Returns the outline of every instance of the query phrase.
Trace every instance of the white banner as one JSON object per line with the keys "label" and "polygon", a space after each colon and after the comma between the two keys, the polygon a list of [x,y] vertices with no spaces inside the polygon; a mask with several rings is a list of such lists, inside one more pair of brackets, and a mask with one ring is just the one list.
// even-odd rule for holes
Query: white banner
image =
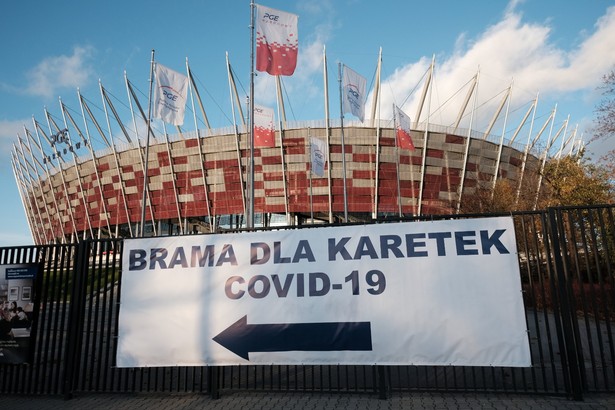
{"label": "white banner", "polygon": [[188,89],[188,77],[164,66],[160,64],[156,64],[156,81],[157,79],[155,102],[153,116],[173,125],[183,125]]}
{"label": "white banner", "polygon": [[266,7],[260,5],[256,5],[256,69],[259,71],[265,71],[272,75],[284,75],[289,76],[293,74],[296,67],[298,54],[298,16],[290,13]]}
{"label": "white banner", "polygon": [[365,225],[228,234],[129,239],[124,241],[117,363],[118,367],[260,364],[316,364],[502,366],[527,366],[531,364],[513,222],[511,217]]}
{"label": "white banner", "polygon": [[316,175],[320,177],[324,176],[324,170],[327,159],[327,143],[316,137],[311,137],[310,147],[311,159],[311,171]]}
{"label": "white banner", "polygon": [[343,113],[351,113],[363,121],[364,117],[366,92],[366,79],[348,67],[343,65],[342,96],[342,109]]}

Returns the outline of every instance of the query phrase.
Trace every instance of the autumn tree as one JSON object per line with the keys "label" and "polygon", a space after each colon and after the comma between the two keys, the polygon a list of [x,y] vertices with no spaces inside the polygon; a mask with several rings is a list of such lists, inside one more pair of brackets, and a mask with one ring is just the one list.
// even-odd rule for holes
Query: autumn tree
{"label": "autumn tree", "polygon": [[570,156],[547,159],[541,179],[538,169],[526,172],[521,185],[515,180],[498,180],[494,187],[492,183],[486,181],[475,189],[472,195],[466,195],[461,206],[461,213],[499,213],[515,211],[540,210],[557,206],[580,206],[615,203],[615,186],[609,170],[604,165],[591,162],[585,159],[582,152],[580,156]]}
{"label": "autumn tree", "polygon": [[[602,92],[603,98],[597,106],[595,110],[596,117],[593,129],[593,136],[590,143],[599,141],[603,142],[611,140],[612,142],[615,137],[615,70],[612,70],[604,76],[602,84],[599,88]],[[615,180],[615,149],[611,149],[610,151],[602,153],[600,160],[610,173],[611,178]]]}
{"label": "autumn tree", "polygon": [[615,188],[608,169],[602,165],[588,161],[583,157],[566,156],[560,159],[551,159],[546,165],[544,173],[544,179],[539,207],[544,208],[552,206],[578,206],[615,203]]}

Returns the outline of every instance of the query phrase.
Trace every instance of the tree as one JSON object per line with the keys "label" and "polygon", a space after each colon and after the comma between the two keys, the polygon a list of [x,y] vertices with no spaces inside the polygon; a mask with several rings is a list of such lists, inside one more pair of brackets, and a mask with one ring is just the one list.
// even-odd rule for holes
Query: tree
{"label": "tree", "polygon": [[[603,98],[597,106],[595,110],[596,116],[595,123],[593,129],[594,134],[590,142],[612,140],[615,136],[615,70],[611,70],[609,73],[603,76],[603,84],[599,88],[602,92]],[[609,171],[612,179],[615,179],[615,148],[601,155],[600,160]]]}
{"label": "tree", "polygon": [[552,159],[546,164],[543,185],[538,207],[543,208],[554,206],[577,206],[615,203],[615,189],[609,171],[605,166],[587,161],[582,155],[578,158],[570,156],[559,159]]}
{"label": "tree", "polygon": [[[515,211],[538,210],[559,206],[580,206],[615,203],[615,185],[608,169],[604,165],[591,162],[585,159],[582,152],[579,157],[571,156],[550,159],[546,162],[543,177],[539,179],[538,170],[532,170],[526,173],[520,187],[517,182],[502,179],[498,180],[493,188],[491,182],[480,184],[471,195],[465,196],[461,208],[462,213],[498,213]],[[540,194],[536,194],[540,182]]]}

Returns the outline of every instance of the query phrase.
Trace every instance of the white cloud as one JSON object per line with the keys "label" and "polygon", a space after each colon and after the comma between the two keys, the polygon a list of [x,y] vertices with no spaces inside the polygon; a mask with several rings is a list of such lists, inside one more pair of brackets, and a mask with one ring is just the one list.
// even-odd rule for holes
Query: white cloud
{"label": "white cloud", "polygon": [[26,74],[28,81],[25,91],[27,94],[49,98],[55,97],[59,90],[66,88],[75,88],[84,86],[89,80],[93,72],[90,64],[94,51],[93,47],[74,47],[72,55],[68,56],[64,55],[48,57],[43,60],[35,67]]}
{"label": "white cloud", "polygon": [[[541,97],[555,98],[571,93],[592,93],[599,84],[603,75],[615,65],[615,7],[610,7],[604,16],[597,21],[594,32],[582,34],[578,46],[570,50],[556,47],[550,37],[552,28],[546,23],[524,23],[521,13],[514,11],[520,2],[511,2],[501,21],[489,27],[476,38],[470,39],[463,34],[458,37],[454,52],[450,55],[436,57],[435,85],[433,91],[432,113],[445,102],[450,107],[440,113],[441,117],[433,120],[445,125],[453,123],[467,91],[463,86],[480,70],[477,106],[483,111],[479,121],[486,125],[500,101],[502,92],[514,80],[512,107],[524,104],[540,92]],[[392,103],[400,104],[410,96],[404,110],[414,118],[422,88],[416,86],[431,62],[424,58],[417,62],[396,69],[394,73],[384,80],[382,86],[382,118],[390,116]],[[477,128],[476,121],[473,128]]]}
{"label": "white cloud", "polygon": [[23,124],[26,124],[28,120],[4,121],[0,120],[0,154],[5,154],[8,156],[11,150],[13,145],[17,140],[16,138],[18,134],[23,135]]}

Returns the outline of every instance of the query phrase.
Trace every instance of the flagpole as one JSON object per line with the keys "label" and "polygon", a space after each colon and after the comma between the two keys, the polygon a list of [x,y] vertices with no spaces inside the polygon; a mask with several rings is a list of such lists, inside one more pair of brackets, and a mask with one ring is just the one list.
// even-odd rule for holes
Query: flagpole
{"label": "flagpole", "polygon": [[254,65],[255,39],[254,33],[255,29],[255,3],[251,0],[250,4],[251,10],[250,24],[251,40],[251,44],[250,48],[251,52],[250,63],[251,67],[250,72],[249,119],[249,128],[248,132],[249,148],[248,175],[248,186],[247,190],[248,202],[248,209],[246,218],[247,220],[247,227],[250,229],[254,227],[254,168],[253,164],[254,160],[254,140],[253,136],[254,122],[254,85],[255,69]]}
{"label": "flagpole", "polygon": [[341,132],[341,143],[342,165],[343,188],[344,208],[344,222],[347,223],[348,221],[348,212],[347,193],[346,170],[345,150],[344,133],[344,118],[343,107],[342,100],[343,102],[342,85],[342,64],[338,62],[338,79],[339,83],[340,105],[340,118],[341,124],[340,128]]}
{"label": "flagpole", "polygon": [[153,48],[151,52],[150,76],[149,80],[148,107],[147,129],[147,133],[145,151],[145,164],[143,180],[143,196],[142,198],[140,230],[139,236],[144,237],[145,214],[146,202],[148,190],[148,180],[147,180],[149,160],[149,151],[151,128],[151,104],[153,84],[154,59],[155,51]]}

